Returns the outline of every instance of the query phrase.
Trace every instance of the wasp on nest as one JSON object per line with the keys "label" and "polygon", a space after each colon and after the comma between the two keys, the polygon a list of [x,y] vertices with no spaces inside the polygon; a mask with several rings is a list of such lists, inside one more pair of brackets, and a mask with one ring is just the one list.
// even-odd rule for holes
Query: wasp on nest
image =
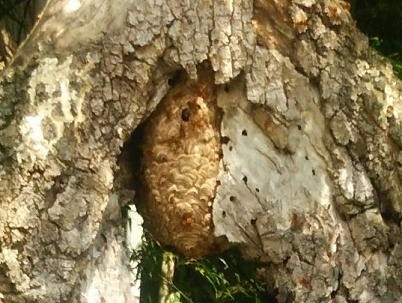
{"label": "wasp on nest", "polygon": [[143,131],[144,136],[142,146],[141,177],[142,187],[140,195],[145,211],[145,219],[149,221],[147,225],[155,239],[165,245],[172,247],[185,256],[194,258],[204,256],[217,250],[216,239],[213,234],[212,213],[212,203],[215,195],[221,150],[219,129],[220,115],[216,103],[216,93],[212,74],[203,69],[198,76],[198,80],[182,79],[171,89],[145,123]]}

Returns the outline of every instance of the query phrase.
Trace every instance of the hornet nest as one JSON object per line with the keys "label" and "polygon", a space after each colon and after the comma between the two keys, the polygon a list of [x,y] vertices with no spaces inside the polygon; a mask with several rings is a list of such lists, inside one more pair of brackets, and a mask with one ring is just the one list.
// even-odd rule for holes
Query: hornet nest
{"label": "hornet nest", "polygon": [[187,79],[180,81],[168,93],[145,123],[143,133],[141,171],[141,183],[140,198],[144,208],[144,214],[148,227],[155,239],[163,244],[174,248],[186,257],[200,257],[217,251],[219,245],[213,234],[212,213],[212,206],[218,181],[217,181],[221,151],[219,127],[220,121],[220,114],[216,104],[216,93],[212,75],[205,72],[199,76],[197,81]]}

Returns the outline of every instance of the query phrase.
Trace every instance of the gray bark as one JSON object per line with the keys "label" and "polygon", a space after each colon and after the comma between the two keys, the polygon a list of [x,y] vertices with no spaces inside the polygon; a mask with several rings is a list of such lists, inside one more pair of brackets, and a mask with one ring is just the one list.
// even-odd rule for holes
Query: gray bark
{"label": "gray bark", "polygon": [[[393,74],[391,66],[368,48],[367,39],[357,30],[344,2],[324,0],[263,1],[259,0],[195,1],[51,0],[33,31],[1,75],[0,92],[0,300],[7,302],[137,302],[131,294],[131,280],[124,243],[124,221],[119,208],[134,200],[133,174],[129,150],[121,151],[131,134],[156,108],[163,113],[166,102],[159,103],[170,90],[172,75],[183,69],[192,80],[197,82],[197,70],[203,61],[209,61],[213,78],[214,101],[222,110],[220,125],[221,155],[216,181],[217,186],[211,209],[215,237],[226,237],[228,242],[241,248],[246,258],[256,258],[261,262],[260,275],[270,289],[277,289],[277,302],[399,302],[402,295],[402,195],[401,178],[402,174],[401,83]],[[173,213],[162,213],[166,201],[162,199],[160,222],[148,221],[146,225],[168,224]],[[196,194],[191,208],[206,202]],[[163,131],[163,125],[155,125],[151,132]],[[172,236],[170,247],[181,247]],[[185,186],[201,190],[190,182]],[[201,98],[197,89],[193,98]],[[174,185],[179,178],[168,180]]]}

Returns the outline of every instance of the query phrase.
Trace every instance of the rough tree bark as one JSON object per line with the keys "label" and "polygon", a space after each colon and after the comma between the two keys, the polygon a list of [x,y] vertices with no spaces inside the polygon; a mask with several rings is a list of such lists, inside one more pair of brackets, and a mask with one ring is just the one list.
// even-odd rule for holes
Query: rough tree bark
{"label": "rough tree bark", "polygon": [[[391,66],[368,48],[367,40],[355,27],[346,2],[329,0],[204,0],[104,1],[54,0],[49,2],[35,28],[1,76],[0,95],[0,296],[3,302],[136,302],[130,293],[130,280],[124,243],[124,221],[119,208],[134,200],[133,175],[130,150],[122,147],[139,124],[147,118],[173,86],[176,91],[187,82],[176,81],[176,73],[184,70],[188,78],[197,81],[197,71],[203,62],[209,62],[215,103],[221,108],[220,126],[221,153],[212,208],[214,234],[241,248],[246,258],[256,258],[261,262],[260,274],[271,290],[277,290],[277,302],[402,302],[402,248],[401,239],[402,197],[401,178],[402,174],[401,83],[393,74]],[[171,221],[184,229],[200,218],[186,217]],[[207,201],[195,197],[191,208]],[[192,100],[204,100],[198,88]],[[179,248],[173,236],[167,244]],[[160,213],[163,224],[172,219]],[[158,111],[163,112],[165,102],[161,101]]]}

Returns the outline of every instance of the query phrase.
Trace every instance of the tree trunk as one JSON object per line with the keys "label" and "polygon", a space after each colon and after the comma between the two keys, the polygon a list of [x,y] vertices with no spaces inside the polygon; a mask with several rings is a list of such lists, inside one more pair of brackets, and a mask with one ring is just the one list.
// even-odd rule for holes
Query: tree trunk
{"label": "tree trunk", "polygon": [[[238,245],[246,258],[257,258],[261,265],[260,274],[269,288],[277,290],[277,302],[399,302],[402,294],[402,186],[401,82],[393,75],[391,66],[368,48],[367,39],[357,31],[348,11],[348,3],[342,1],[314,0],[149,1],[51,0],[31,33],[2,73],[0,92],[0,301],[7,302],[135,302],[124,239],[125,218],[119,209],[135,200],[144,215],[145,224],[161,242],[191,256],[193,251],[180,241],[194,241],[195,256],[217,251],[209,237],[226,238],[229,245]],[[157,166],[167,160],[159,155],[162,139],[157,136],[168,128],[181,130],[171,135],[178,149],[169,149],[165,157],[172,157],[171,168],[164,176]],[[143,136],[151,135],[144,144],[149,154],[139,164],[129,136],[151,115]],[[207,167],[218,167],[204,174],[203,166],[191,166],[208,147],[220,156],[206,159]],[[183,114],[183,104],[189,104],[191,116],[176,122],[177,113]],[[172,237],[157,231],[161,224],[171,231]],[[196,72],[208,74],[213,81],[203,82]],[[186,163],[173,160],[182,155],[191,155]],[[147,189],[160,191],[133,196]],[[142,176],[137,189],[134,184],[136,176]],[[164,177],[167,183],[151,183]],[[211,107],[220,107],[218,115]],[[191,204],[182,202],[191,196]],[[193,167],[187,175],[186,165]],[[202,184],[191,183],[201,178]],[[172,185],[180,189],[170,192]],[[205,107],[205,116],[198,115]],[[196,132],[199,124],[203,132]]]}

